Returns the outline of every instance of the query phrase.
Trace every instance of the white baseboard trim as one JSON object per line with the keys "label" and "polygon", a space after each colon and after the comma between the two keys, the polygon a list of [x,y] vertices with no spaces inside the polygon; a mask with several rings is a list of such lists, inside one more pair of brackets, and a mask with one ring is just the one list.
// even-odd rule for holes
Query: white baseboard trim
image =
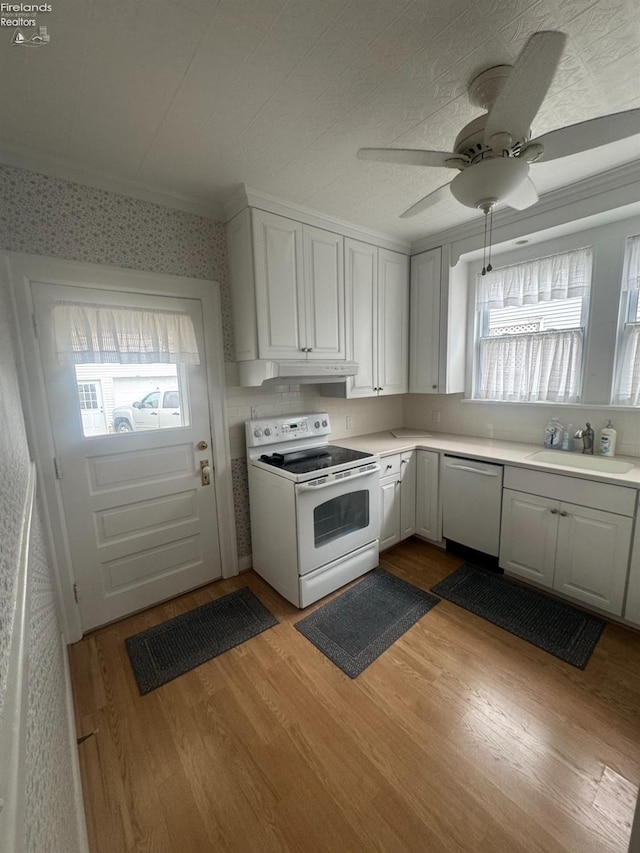
{"label": "white baseboard trim", "polygon": [[247,556],[241,557],[238,560],[238,566],[239,572],[243,572],[252,568],[252,554]]}
{"label": "white baseboard trim", "polygon": [[72,776],[75,810],[77,825],[78,846],[80,853],[90,853],[87,831],[81,778],[77,745],[77,731],[75,721],[75,714],[68,654],[68,648],[64,636],[60,634],[61,653],[63,657],[68,734],[71,752]]}

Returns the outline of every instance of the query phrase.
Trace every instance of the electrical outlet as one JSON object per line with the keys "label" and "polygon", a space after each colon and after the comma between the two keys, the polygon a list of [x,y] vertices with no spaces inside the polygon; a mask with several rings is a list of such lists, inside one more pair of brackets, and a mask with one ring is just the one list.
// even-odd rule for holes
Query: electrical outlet
{"label": "electrical outlet", "polygon": [[346,416],[345,420],[346,424],[346,429],[352,429],[353,427],[353,420],[352,416]]}
{"label": "electrical outlet", "polygon": [[437,424],[440,423],[440,417],[441,415],[440,411],[433,411],[432,414],[432,422]]}
{"label": "electrical outlet", "polygon": [[252,420],[254,420],[258,419],[259,415],[258,414],[258,407],[256,406],[251,406],[250,411],[250,416]]}

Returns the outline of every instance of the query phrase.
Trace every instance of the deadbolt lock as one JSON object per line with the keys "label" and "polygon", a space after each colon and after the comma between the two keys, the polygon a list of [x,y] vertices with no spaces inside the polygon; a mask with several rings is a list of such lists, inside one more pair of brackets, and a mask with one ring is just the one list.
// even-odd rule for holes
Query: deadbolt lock
{"label": "deadbolt lock", "polygon": [[207,449],[208,448],[208,444],[205,440],[198,442],[197,447],[198,450],[202,451]]}
{"label": "deadbolt lock", "polygon": [[210,465],[208,460],[201,460],[200,464],[201,482],[204,487],[210,485],[211,469]]}

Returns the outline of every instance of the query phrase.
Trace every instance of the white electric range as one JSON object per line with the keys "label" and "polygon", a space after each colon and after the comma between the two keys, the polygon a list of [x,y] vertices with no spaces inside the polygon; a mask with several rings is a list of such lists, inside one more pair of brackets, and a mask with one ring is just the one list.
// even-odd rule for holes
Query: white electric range
{"label": "white electric range", "polygon": [[248,421],[245,425],[248,463],[253,558],[253,569],[291,603],[303,608],[377,566],[379,551],[379,458],[375,455],[329,444],[330,422],[328,413],[309,413]]}

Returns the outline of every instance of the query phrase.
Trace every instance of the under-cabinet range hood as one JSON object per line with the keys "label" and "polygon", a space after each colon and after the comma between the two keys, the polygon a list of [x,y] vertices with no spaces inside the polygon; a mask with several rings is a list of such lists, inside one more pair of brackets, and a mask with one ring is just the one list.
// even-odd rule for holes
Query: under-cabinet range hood
{"label": "under-cabinet range hood", "polygon": [[239,376],[239,386],[244,387],[279,384],[322,384],[343,381],[350,376],[356,375],[358,371],[358,364],[354,362],[291,360],[278,361],[266,360],[237,361]]}

